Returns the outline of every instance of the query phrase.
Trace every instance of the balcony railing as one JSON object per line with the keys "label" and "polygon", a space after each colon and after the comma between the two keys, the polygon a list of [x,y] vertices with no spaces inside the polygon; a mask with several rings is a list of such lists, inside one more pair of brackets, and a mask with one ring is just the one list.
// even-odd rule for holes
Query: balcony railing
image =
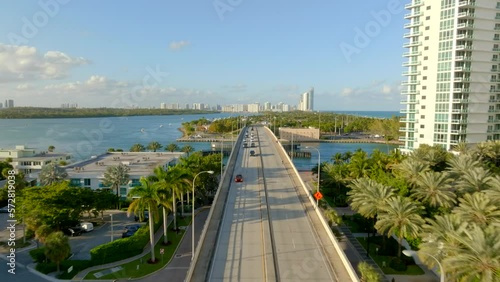
{"label": "balcony railing", "polygon": [[407,52],[403,53],[403,57],[417,56],[421,55],[421,51],[416,51],[418,52],[413,51],[415,52]]}
{"label": "balcony railing", "polygon": [[402,90],[401,93],[403,95],[416,95],[420,94],[420,91],[416,90]]}
{"label": "balcony railing", "polygon": [[422,25],[422,22],[418,21],[420,22],[414,22],[405,24],[404,27],[405,28],[409,28],[416,27]]}
{"label": "balcony railing", "polygon": [[460,1],[458,5],[460,7],[464,7],[469,6],[473,7],[475,4],[474,2],[470,1]]}
{"label": "balcony railing", "polygon": [[405,5],[405,9],[408,9],[416,7],[423,5],[423,2],[419,1],[415,1],[414,3],[409,3]]}

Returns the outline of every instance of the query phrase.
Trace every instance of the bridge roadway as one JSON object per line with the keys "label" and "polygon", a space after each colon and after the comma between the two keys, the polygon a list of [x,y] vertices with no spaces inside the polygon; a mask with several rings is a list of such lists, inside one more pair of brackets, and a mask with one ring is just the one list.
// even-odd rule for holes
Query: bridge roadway
{"label": "bridge roadway", "polygon": [[[249,138],[254,132],[256,148],[243,148],[240,141],[236,143],[238,153],[234,160],[234,169],[231,178],[239,174],[243,175],[243,182],[230,182],[227,196],[214,248],[207,272],[203,280],[214,281],[352,281],[319,220],[313,206],[298,183],[287,159],[272,133],[264,127],[255,126],[253,131],[247,129]],[[203,281],[195,275],[191,281]],[[256,151],[256,156],[250,156],[250,150]]]}

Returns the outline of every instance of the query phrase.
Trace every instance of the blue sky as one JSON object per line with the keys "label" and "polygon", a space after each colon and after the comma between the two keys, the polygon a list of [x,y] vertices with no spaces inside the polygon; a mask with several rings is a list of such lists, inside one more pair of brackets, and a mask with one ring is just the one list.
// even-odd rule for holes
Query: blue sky
{"label": "blue sky", "polygon": [[11,1],[0,10],[0,86],[3,90],[0,99],[14,99],[17,106],[46,106],[57,107],[64,103],[77,103],[82,107],[158,107],[160,103],[202,103],[222,105],[261,102],[298,104],[299,94],[315,87],[315,110],[399,110],[403,44],[404,6],[408,1],[398,0],[369,1],[363,0],[337,1],[313,0],[267,0],[151,1],[41,0],[37,1]]}

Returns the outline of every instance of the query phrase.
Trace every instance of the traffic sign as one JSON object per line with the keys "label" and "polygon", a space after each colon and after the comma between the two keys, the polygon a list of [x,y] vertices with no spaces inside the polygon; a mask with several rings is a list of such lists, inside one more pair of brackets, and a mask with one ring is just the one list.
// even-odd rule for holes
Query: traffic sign
{"label": "traffic sign", "polygon": [[314,196],[316,200],[320,200],[323,196],[319,191],[315,193]]}

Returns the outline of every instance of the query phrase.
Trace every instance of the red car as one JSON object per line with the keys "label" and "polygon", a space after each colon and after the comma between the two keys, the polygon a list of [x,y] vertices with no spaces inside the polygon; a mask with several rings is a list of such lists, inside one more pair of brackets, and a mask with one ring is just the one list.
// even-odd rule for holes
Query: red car
{"label": "red car", "polygon": [[239,175],[236,175],[235,180],[235,182],[243,182],[243,178],[241,174],[237,174]]}

